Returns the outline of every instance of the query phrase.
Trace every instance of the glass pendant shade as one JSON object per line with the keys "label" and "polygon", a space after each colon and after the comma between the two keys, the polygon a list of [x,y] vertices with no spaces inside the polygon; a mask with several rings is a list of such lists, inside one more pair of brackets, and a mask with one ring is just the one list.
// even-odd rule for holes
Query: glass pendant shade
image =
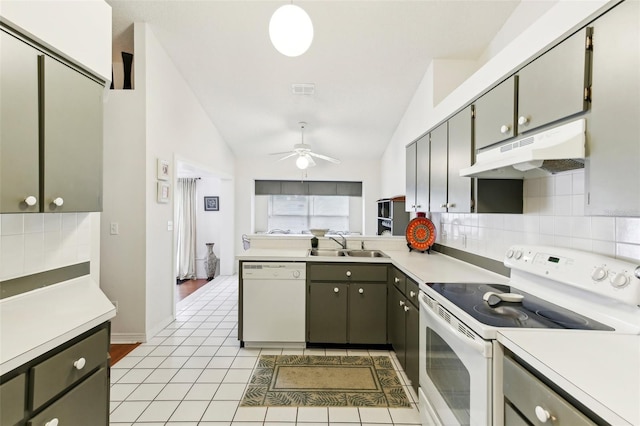
{"label": "glass pendant shade", "polygon": [[275,48],[285,56],[294,57],[301,55],[307,51],[311,44],[313,39],[313,24],[308,14],[300,7],[292,4],[288,4],[280,7],[275,11],[270,20],[269,27],[269,33],[271,41]]}
{"label": "glass pendant shade", "polygon": [[306,156],[299,156],[296,160],[296,166],[300,169],[304,170],[304,169],[308,168],[309,164],[309,162]]}

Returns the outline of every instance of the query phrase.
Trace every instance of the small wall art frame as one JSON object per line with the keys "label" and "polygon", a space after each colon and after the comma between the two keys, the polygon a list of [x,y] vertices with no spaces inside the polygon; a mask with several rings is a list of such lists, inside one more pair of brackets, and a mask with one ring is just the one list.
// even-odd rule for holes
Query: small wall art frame
{"label": "small wall art frame", "polygon": [[169,202],[170,194],[170,184],[167,182],[157,182],[157,202],[160,203],[167,203]]}
{"label": "small wall art frame", "polygon": [[217,196],[205,196],[204,199],[204,210],[207,211],[219,211],[219,197]]}
{"label": "small wall art frame", "polygon": [[169,163],[167,160],[157,159],[157,179],[160,180],[165,181],[170,179],[170,170]]}

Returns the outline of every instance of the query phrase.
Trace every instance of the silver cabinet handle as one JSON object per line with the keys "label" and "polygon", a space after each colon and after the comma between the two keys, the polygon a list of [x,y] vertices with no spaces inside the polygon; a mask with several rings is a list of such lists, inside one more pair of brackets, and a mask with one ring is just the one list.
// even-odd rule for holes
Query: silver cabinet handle
{"label": "silver cabinet handle", "polygon": [[442,208],[446,208],[447,207],[447,203],[443,203],[439,206]]}
{"label": "silver cabinet handle", "polygon": [[351,271],[347,271],[346,274],[347,277],[351,277],[352,274]]}
{"label": "silver cabinet handle", "polygon": [[338,293],[339,292],[339,288],[337,287],[335,287],[333,291],[335,292],[333,293]]}
{"label": "silver cabinet handle", "polygon": [[407,306],[404,306],[404,311],[406,312],[410,310],[411,309]]}
{"label": "silver cabinet handle", "polygon": [[359,294],[363,294],[364,293],[364,289],[362,288],[361,288],[358,290]]}
{"label": "silver cabinet handle", "polygon": [[59,419],[57,418],[55,418],[45,423],[45,426],[58,426],[59,422]]}
{"label": "silver cabinet handle", "polygon": [[448,208],[454,208],[456,206],[455,203],[447,203],[446,206]]}
{"label": "silver cabinet handle", "polygon": [[505,135],[509,133],[510,129],[510,126],[508,125],[502,125],[500,129],[500,133],[505,134]]}
{"label": "silver cabinet handle", "polygon": [[536,406],[534,411],[537,418],[541,423],[545,423],[550,419],[552,418],[551,414],[545,409],[544,408],[540,406]]}
{"label": "silver cabinet handle", "polygon": [[401,307],[405,305],[405,302],[403,301],[399,301],[399,306],[401,306]]}
{"label": "silver cabinet handle", "polygon": [[414,291],[410,291],[410,297],[412,297],[412,298],[416,296],[416,293]]}
{"label": "silver cabinet handle", "polygon": [[64,203],[64,202],[63,198],[59,197],[57,197],[51,202],[55,205],[59,207],[63,205]]}
{"label": "silver cabinet handle", "polygon": [[27,196],[24,200],[25,204],[27,204],[27,206],[33,206],[37,203],[37,199],[36,197],[31,195],[32,196]]}
{"label": "silver cabinet handle", "polygon": [[529,122],[529,118],[525,116],[520,116],[518,119],[518,124],[521,125],[527,125]]}
{"label": "silver cabinet handle", "polygon": [[394,277],[394,281],[395,283],[399,283],[400,281],[401,280],[397,277]]}

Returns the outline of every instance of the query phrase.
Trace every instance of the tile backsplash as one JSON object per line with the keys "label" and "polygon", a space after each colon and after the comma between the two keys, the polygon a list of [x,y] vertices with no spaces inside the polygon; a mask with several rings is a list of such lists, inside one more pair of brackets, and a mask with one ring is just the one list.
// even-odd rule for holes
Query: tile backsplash
{"label": "tile backsplash", "polygon": [[28,214],[8,214],[0,215],[0,280],[5,280],[61,267],[91,260],[91,213],[30,213]]}
{"label": "tile backsplash", "polygon": [[523,243],[575,248],[633,261],[640,261],[640,218],[585,216],[584,170],[556,174],[548,177],[524,179],[524,214],[478,214],[434,213],[430,216],[436,227],[438,243],[502,261],[508,247],[513,244]]}

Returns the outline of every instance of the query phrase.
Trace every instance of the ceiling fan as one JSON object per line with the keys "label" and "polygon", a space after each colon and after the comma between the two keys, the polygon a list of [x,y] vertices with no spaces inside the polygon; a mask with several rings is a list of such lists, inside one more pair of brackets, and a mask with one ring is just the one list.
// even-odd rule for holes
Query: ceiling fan
{"label": "ceiling fan", "polygon": [[312,152],[310,145],[304,143],[304,129],[307,123],[305,122],[299,122],[301,129],[301,143],[295,144],[293,150],[284,152],[272,153],[272,155],[288,154],[278,160],[281,161],[296,156],[296,165],[298,168],[303,170],[309,167],[312,167],[316,165],[313,157],[331,162],[335,164],[340,164],[340,160],[324,155]]}

